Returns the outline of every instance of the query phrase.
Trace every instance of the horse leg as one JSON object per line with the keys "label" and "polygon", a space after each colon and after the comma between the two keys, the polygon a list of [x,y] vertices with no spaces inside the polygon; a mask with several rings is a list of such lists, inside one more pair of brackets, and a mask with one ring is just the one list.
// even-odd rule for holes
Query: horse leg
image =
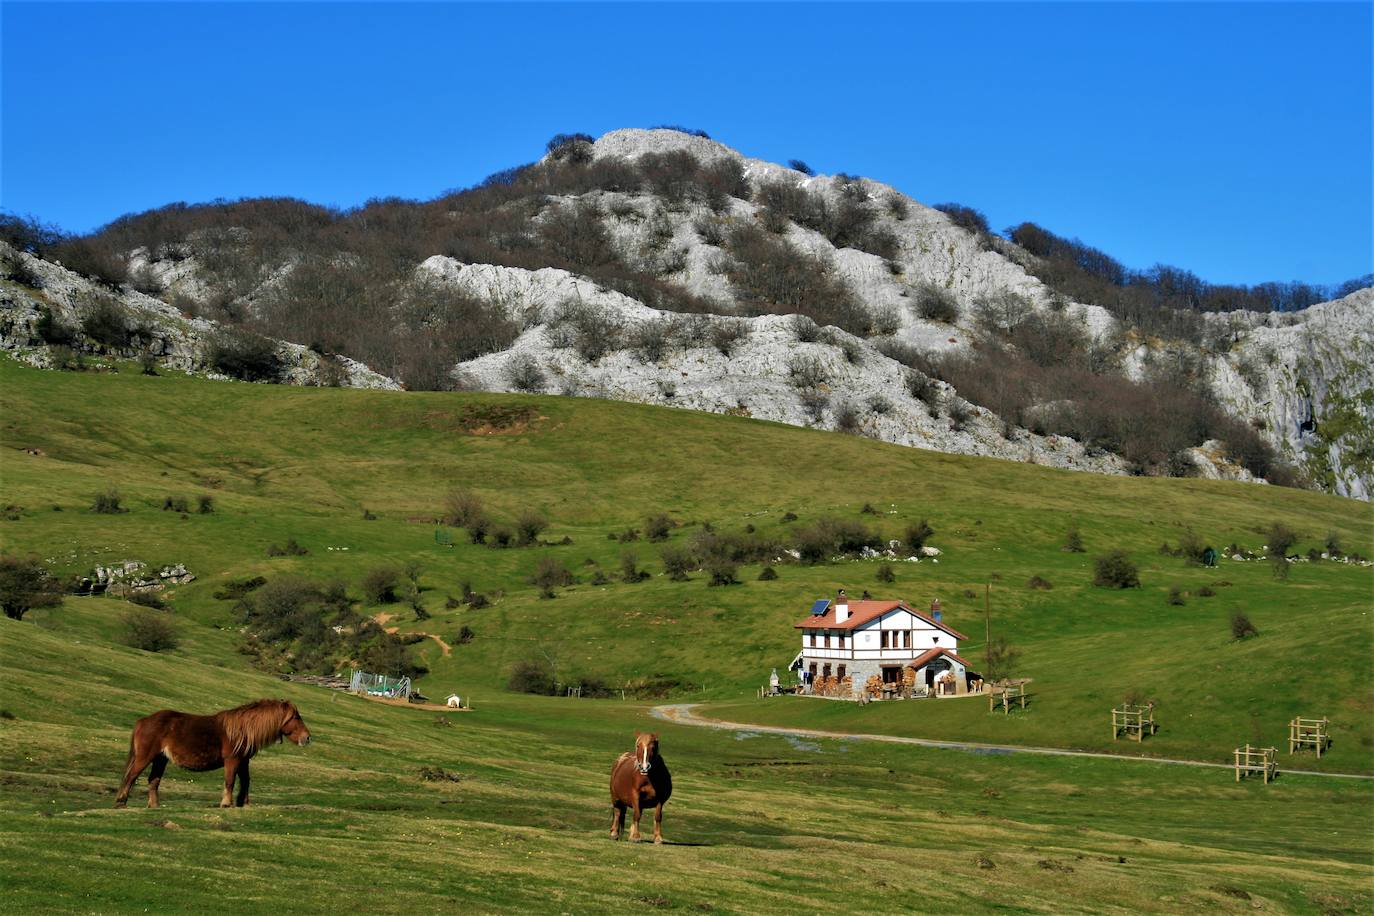
{"label": "horse leg", "polygon": [[655,809],[654,824],[654,835],[653,842],[658,845],[664,844],[661,827],[664,805],[664,803],[659,803]]}
{"label": "horse leg", "polygon": [[619,840],[623,829],[625,816],[626,806],[621,802],[617,801],[613,801],[610,836],[611,840]]}
{"label": "horse leg", "polygon": [[630,835],[631,842],[639,842],[641,838],[639,825],[642,812],[641,804],[637,794],[632,802],[633,808],[633,816]]}
{"label": "horse leg", "polygon": [[222,798],[219,807],[227,808],[232,806],[232,790],[240,763],[239,757],[227,757],[224,762],[224,786]]}
{"label": "horse leg", "polygon": [[127,806],[127,800],[134,783],[143,770],[151,763],[157,752],[152,752],[147,748],[139,748],[136,736],[131,740],[130,749],[123,781],[116,797],[115,808],[122,808]]}
{"label": "horse leg", "polygon": [[244,759],[240,765],[238,775],[239,787],[236,799],[236,803],[238,807],[243,807],[248,804],[250,780],[250,776],[249,759]]}
{"label": "horse leg", "polygon": [[160,782],[169,761],[165,754],[159,753],[154,757],[148,779],[148,808],[159,808],[159,792]]}

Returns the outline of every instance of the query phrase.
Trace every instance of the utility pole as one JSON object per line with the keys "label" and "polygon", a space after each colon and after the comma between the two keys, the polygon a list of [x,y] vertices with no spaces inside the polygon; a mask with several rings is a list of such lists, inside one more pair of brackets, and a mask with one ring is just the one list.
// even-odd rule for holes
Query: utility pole
{"label": "utility pole", "polygon": [[[988,668],[990,663],[990,580],[985,586],[985,668]],[[986,676],[991,676],[990,670],[985,672]]]}

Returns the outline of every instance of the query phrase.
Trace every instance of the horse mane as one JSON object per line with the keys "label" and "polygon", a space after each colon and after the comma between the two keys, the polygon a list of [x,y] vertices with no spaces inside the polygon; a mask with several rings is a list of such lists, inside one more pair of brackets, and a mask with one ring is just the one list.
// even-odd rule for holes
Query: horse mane
{"label": "horse mane", "polygon": [[264,745],[282,741],[282,728],[286,720],[286,712],[291,705],[287,700],[261,699],[235,708],[217,713],[216,717],[220,723],[235,755],[252,756]]}

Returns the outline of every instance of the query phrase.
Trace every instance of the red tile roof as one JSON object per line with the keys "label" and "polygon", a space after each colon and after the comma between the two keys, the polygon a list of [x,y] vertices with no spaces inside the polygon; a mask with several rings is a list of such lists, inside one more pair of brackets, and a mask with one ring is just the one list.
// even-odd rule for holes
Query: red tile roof
{"label": "red tile roof", "polygon": [[904,609],[957,639],[968,639],[964,635],[918,611],[901,601],[865,600],[857,600],[848,602],[849,616],[844,622],[837,622],[833,602],[824,615],[810,616],[795,624],[793,628],[810,629],[828,629],[851,630],[898,608]]}
{"label": "red tile roof", "polygon": [[907,664],[914,669],[919,669],[941,655],[945,655],[955,660],[967,669],[972,670],[970,664],[948,648],[936,646],[932,648]]}

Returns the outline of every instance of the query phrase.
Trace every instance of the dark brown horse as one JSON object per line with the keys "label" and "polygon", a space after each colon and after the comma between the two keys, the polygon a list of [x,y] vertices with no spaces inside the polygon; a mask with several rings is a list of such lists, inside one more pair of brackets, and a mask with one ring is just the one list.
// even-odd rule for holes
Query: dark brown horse
{"label": "dark brown horse", "polygon": [[152,765],[148,780],[148,808],[159,806],[158,788],[167,764],[171,762],[185,769],[198,772],[225,768],[224,791],[219,807],[230,807],[234,780],[240,781],[236,804],[240,807],[247,805],[250,785],[249,760],[265,745],[288,739],[301,746],[308,745],[311,736],[295,705],[287,700],[263,699],[205,717],[164,709],[139,720],[134,725],[124,779],[115,801],[115,807],[125,807],[132,786],[144,769]]}
{"label": "dark brown horse", "polygon": [[627,806],[633,811],[630,841],[641,840],[639,825],[642,811],[646,808],[655,808],[654,827],[654,843],[659,844],[663,842],[661,827],[664,806],[671,796],[672,784],[669,772],[659,753],[658,734],[636,732],[635,749],[621,754],[613,766],[610,785],[613,809],[610,835],[612,840],[619,840],[623,828]]}

